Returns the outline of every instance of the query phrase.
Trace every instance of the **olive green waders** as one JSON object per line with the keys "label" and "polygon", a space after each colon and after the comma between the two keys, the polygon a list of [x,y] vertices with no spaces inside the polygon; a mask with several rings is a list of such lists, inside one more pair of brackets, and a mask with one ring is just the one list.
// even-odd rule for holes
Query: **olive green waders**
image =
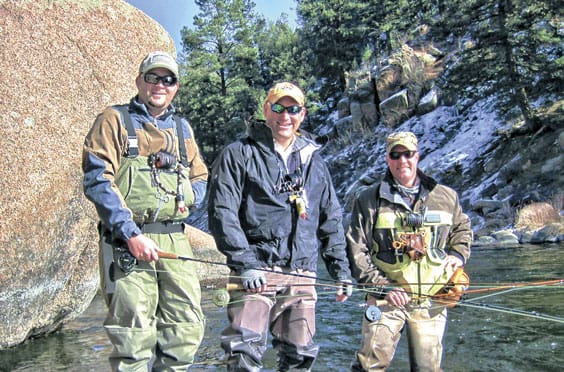
{"label": "olive green waders", "polygon": [[363,317],[362,324],[362,337],[361,348],[356,354],[352,367],[352,371],[384,371],[390,366],[402,333],[402,328],[406,328],[408,343],[411,371],[441,372],[442,343],[447,317],[447,308],[427,301],[422,307],[411,303],[402,308],[397,308],[390,305],[381,306],[381,319],[372,322]]}
{"label": "olive green waders", "polygon": [[[204,331],[204,316],[200,306],[201,292],[195,262],[169,259],[161,259],[153,263],[141,262],[134,266],[133,271],[126,275],[114,262],[112,269],[114,282],[108,283],[108,275],[101,275],[103,288],[111,287],[110,295],[105,297],[109,302],[109,310],[104,326],[114,348],[109,359],[113,371],[146,371],[151,362],[153,371],[185,371],[193,362],[195,354],[202,340]],[[193,257],[192,250],[184,232],[158,234],[143,233],[148,237],[154,240],[161,250],[184,256]],[[107,267],[108,260],[104,263],[103,251],[104,239],[101,239],[101,267]]]}

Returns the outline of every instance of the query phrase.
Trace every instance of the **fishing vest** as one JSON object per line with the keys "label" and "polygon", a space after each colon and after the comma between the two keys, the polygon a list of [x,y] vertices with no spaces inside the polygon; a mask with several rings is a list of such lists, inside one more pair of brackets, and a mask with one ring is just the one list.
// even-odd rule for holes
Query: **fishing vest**
{"label": "fishing vest", "polygon": [[378,214],[377,220],[373,228],[374,247],[378,247],[372,253],[372,259],[375,265],[386,274],[389,279],[401,285],[415,300],[419,299],[424,300],[434,295],[443,288],[453,273],[450,269],[445,271],[444,262],[447,255],[445,251],[446,239],[452,223],[452,215],[448,212],[427,210],[423,215],[416,214],[409,212],[387,211]]}
{"label": "fishing vest", "polygon": [[183,220],[189,216],[189,208],[194,202],[194,193],[189,179],[190,165],[188,161],[182,123],[179,117],[174,116],[178,138],[178,143],[180,159],[177,158],[177,154],[166,154],[160,153],[143,156],[139,155],[137,135],[126,104],[113,107],[121,113],[122,123],[126,128],[128,133],[128,149],[122,160],[115,178],[115,182],[125,200],[126,205],[132,212],[134,222],[140,226],[150,223],[159,222]]}

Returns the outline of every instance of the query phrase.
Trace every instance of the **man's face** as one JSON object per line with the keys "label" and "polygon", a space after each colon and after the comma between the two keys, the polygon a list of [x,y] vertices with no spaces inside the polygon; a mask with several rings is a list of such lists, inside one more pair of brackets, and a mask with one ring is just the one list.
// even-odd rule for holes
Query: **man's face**
{"label": "man's face", "polygon": [[166,110],[172,101],[178,89],[179,85],[178,81],[169,70],[162,68],[156,68],[149,71],[143,75],[139,75],[136,79],[136,83],[138,90],[138,94],[139,100],[147,105],[149,111],[153,114],[157,113],[159,115]]}
{"label": "man's face", "polygon": [[[273,104],[266,102],[263,108],[264,115],[266,119],[266,125],[271,129],[273,137],[278,143],[284,146],[288,146],[292,141],[295,134],[298,130],[306,114],[306,110],[304,106],[296,113],[290,113],[288,109],[285,109],[280,113],[273,111]],[[274,109],[280,108],[279,104],[285,108],[299,105],[293,98],[286,96],[277,101]]]}
{"label": "man's face", "polygon": [[419,153],[414,151],[410,151],[402,145],[396,145],[386,157],[387,164],[393,176],[402,186],[409,187],[414,187],[417,174],[417,168],[419,157]]}

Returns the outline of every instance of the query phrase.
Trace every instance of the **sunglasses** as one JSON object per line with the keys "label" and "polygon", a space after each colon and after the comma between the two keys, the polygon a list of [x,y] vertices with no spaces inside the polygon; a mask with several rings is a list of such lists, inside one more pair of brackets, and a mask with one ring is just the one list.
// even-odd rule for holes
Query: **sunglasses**
{"label": "sunglasses", "polygon": [[146,73],[144,76],[144,81],[149,84],[153,84],[155,85],[159,83],[160,82],[162,82],[163,86],[167,87],[171,87],[177,83],[177,78],[172,75],[160,76],[156,74],[152,73]]}
{"label": "sunglasses", "polygon": [[285,110],[291,115],[295,115],[301,112],[302,110],[302,106],[296,105],[294,105],[286,107],[277,103],[270,103],[271,110],[276,113],[278,114],[282,114]]}
{"label": "sunglasses", "polygon": [[397,160],[401,158],[402,156],[406,158],[406,159],[410,159],[418,152],[416,151],[407,151],[401,152],[393,151],[389,153],[389,157],[393,160]]}

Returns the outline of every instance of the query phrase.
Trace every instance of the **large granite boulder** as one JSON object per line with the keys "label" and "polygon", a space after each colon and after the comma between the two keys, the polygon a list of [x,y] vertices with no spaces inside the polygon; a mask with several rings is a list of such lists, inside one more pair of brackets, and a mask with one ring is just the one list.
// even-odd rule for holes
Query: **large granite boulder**
{"label": "large granite boulder", "polygon": [[80,313],[88,306],[98,287],[96,216],[92,205],[84,198],[81,185],[81,151],[84,138],[97,113],[107,105],[127,102],[135,92],[134,80],[139,62],[148,51],[159,49],[174,52],[174,42],[162,27],[139,10],[120,0],[0,1],[0,36],[2,43],[0,62],[0,137],[2,152],[0,159],[0,176],[3,182],[0,199],[0,348],[12,347],[30,337],[51,332]]}

